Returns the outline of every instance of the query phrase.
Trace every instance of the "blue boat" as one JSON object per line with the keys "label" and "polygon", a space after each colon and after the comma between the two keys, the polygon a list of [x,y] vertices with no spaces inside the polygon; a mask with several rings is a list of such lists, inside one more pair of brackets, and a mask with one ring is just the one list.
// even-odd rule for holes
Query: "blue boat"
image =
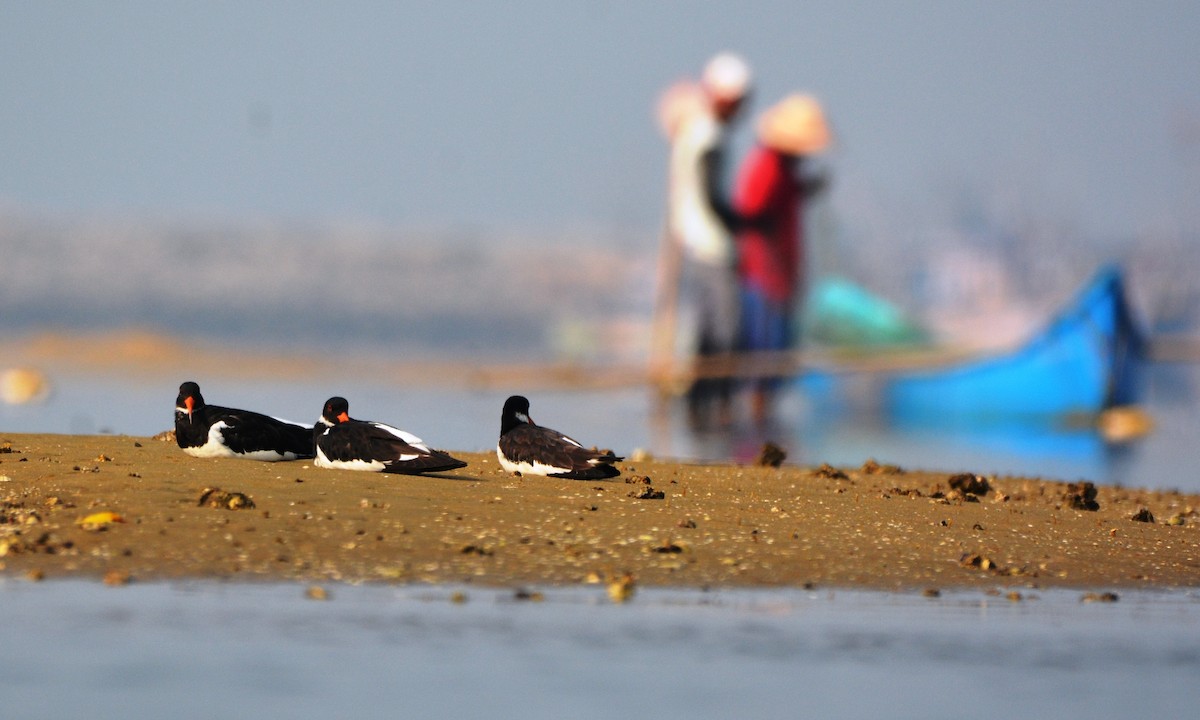
{"label": "blue boat", "polygon": [[1110,267],[1104,269],[1040,332],[1016,351],[941,367],[892,373],[882,379],[881,396],[884,409],[893,420],[900,423],[941,424],[1049,420],[1071,415],[1093,416],[1106,408],[1134,403],[1138,395],[1138,368],[1145,344],[1130,311],[1120,270]]}

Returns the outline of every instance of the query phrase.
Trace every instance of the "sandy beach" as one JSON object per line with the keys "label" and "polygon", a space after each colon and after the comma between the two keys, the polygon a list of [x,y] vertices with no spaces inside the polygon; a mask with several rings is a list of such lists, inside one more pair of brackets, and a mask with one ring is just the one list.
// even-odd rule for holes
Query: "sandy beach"
{"label": "sandy beach", "polygon": [[319,469],[304,461],[281,463],[191,458],[169,441],[142,437],[3,434],[0,441],[0,566],[6,575],[34,580],[86,576],[114,584],[184,578],[255,581],[471,583],[504,587],[606,583],[618,594],[623,585],[691,587],[835,587],[930,591],[955,588],[1167,588],[1200,586],[1200,496],[1107,487],[1089,488],[1039,479],[957,476],[868,464],[858,468],[697,465],[642,460],[622,463],[623,476],[603,482],[513,476],[500,469],[493,454],[454,453],[470,463],[459,472],[420,477]]}

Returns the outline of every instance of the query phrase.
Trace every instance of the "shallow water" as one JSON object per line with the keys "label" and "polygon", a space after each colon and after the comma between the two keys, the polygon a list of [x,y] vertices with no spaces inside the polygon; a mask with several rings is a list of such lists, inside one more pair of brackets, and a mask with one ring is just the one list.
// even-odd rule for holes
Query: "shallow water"
{"label": "shallow water", "polygon": [[[498,434],[500,406],[511,391],[530,395],[534,420],[569,433],[586,444],[612,448],[622,455],[643,447],[658,456],[704,461],[752,458],[767,438],[785,446],[793,463],[857,466],[869,458],[906,467],[937,471],[1027,475],[1068,480],[1085,479],[1107,484],[1200,492],[1200,442],[1200,408],[1194,388],[1200,385],[1200,366],[1158,364],[1149,367],[1145,408],[1155,420],[1156,430],[1141,440],[1117,445],[1107,443],[1092,429],[1063,429],[1046,425],[898,427],[868,413],[828,413],[811,406],[798,391],[785,396],[778,411],[780,421],[765,431],[738,428],[717,432],[692,433],[677,406],[664,415],[657,414],[648,391],[640,388],[603,392],[532,392],[517,388],[482,391],[402,388],[360,379],[330,383],[326,378],[297,382],[236,381],[199,378],[209,402],[258,410],[297,421],[314,422],[326,397],[339,393],[350,399],[352,416],[394,423],[438,447],[471,451],[491,450]],[[26,407],[0,406],[0,431],[151,435],[171,427],[177,381],[65,376],[56,379],[56,392],[45,405]]]}
{"label": "shallow water", "polygon": [[[306,599],[303,585],[202,583],[134,585],[116,588],[80,581],[33,583],[11,580],[0,583],[1,630],[0,689],[6,718],[63,717],[451,717],[592,718],[629,717],[995,717],[1187,717],[1195,711],[1194,682],[1200,675],[1200,597],[1195,592],[1125,593],[1117,603],[1082,603],[1080,591],[1026,591],[1020,602],[976,592],[952,593],[939,598],[859,591],[742,590],[713,592],[643,589],[625,606],[608,603],[601,588],[544,590],[544,601],[517,600],[513,591],[415,586],[332,586],[328,603]],[[452,601],[454,591],[466,594],[466,602]]]}

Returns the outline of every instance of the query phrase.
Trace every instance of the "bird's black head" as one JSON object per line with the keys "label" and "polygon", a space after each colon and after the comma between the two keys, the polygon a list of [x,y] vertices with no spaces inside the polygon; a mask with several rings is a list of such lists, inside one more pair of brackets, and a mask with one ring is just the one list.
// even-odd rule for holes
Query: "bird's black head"
{"label": "bird's black head", "polygon": [[204,407],[205,403],[197,383],[192,381],[187,381],[180,385],[175,407],[176,411],[184,413],[190,417],[192,413],[199,409]]}
{"label": "bird's black head", "polygon": [[503,405],[501,427],[501,435],[505,434],[514,428],[522,424],[534,424],[529,415],[529,400],[523,396],[515,395],[509,397]]}
{"label": "bird's black head", "polygon": [[335,396],[328,399],[325,404],[322,412],[321,421],[330,426],[349,421],[348,408],[348,400],[339,396]]}

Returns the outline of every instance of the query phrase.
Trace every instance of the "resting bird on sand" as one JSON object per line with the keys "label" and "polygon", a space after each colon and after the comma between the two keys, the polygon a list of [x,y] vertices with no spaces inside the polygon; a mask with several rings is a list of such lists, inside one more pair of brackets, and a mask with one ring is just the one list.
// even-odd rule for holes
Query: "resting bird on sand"
{"label": "resting bird on sand", "polygon": [[205,402],[197,383],[189,381],[181,384],[175,406],[175,431],[177,444],[185,452],[196,457],[225,457],[251,459],[271,462],[313,457],[312,427],[286,421],[255,412],[210,405]]}
{"label": "resting bird on sand", "polygon": [[614,477],[621,473],[614,463],[625,458],[616,456],[610,451],[603,452],[585,448],[577,441],[557,431],[537,425],[529,417],[529,402],[524,396],[510,396],[505,403],[502,412],[500,436],[497,447],[497,455],[500,465],[508,472],[577,479],[600,479]]}
{"label": "resting bird on sand", "polygon": [[443,452],[429,448],[420,438],[397,428],[378,422],[354,420],[348,416],[348,400],[334,396],[325,403],[321,417],[312,431],[316,454],[314,465],[326,468],[410,474],[445,471],[465,467],[466,463]]}

